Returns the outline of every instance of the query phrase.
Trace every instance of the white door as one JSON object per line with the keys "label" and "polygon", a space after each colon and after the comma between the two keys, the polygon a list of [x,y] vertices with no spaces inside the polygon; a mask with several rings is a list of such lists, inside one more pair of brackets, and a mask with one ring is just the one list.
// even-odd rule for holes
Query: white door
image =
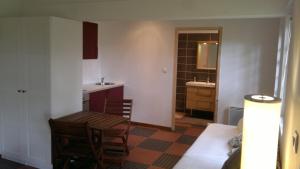
{"label": "white door", "polygon": [[23,90],[24,84],[24,63],[25,58],[22,58],[20,54],[20,40],[21,28],[20,19],[14,18],[7,19],[1,19],[0,24],[0,80],[1,78],[0,89],[0,134],[1,154],[5,158],[24,163],[26,162],[27,154],[26,119],[26,115],[24,109],[25,105],[23,100],[25,99]]}
{"label": "white door", "polygon": [[28,163],[33,166],[39,167],[50,161],[50,154],[48,154],[51,143],[50,132],[48,122],[50,115],[50,75],[49,40],[49,19],[40,17],[35,17],[31,18],[26,18],[22,19],[22,49],[21,49],[23,56],[27,59],[26,76],[25,84],[26,88],[26,105],[28,134]]}

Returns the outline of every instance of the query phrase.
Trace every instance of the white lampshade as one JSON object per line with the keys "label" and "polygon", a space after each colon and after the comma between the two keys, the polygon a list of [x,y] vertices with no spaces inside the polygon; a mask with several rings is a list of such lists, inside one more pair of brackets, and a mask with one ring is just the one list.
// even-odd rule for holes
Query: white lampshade
{"label": "white lampshade", "polygon": [[244,108],[243,129],[242,146],[241,169],[276,169],[277,153],[278,140],[279,132],[280,112],[281,108],[281,99],[263,95],[246,95],[244,99]]}

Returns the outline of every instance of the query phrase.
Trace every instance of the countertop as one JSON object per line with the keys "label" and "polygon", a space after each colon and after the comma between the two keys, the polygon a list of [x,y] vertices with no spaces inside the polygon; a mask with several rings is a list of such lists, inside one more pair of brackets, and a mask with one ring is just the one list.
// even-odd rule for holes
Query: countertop
{"label": "countertop", "polygon": [[124,86],[124,83],[122,82],[112,82],[115,84],[111,85],[104,85],[88,84],[84,84],[83,87],[83,93],[91,93],[95,92],[109,89],[118,87],[123,86]]}

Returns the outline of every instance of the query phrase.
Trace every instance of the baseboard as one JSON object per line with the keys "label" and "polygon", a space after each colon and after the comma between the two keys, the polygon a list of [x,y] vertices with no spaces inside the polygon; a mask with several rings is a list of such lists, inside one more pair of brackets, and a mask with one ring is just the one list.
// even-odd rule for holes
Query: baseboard
{"label": "baseboard", "polygon": [[170,127],[161,126],[157,125],[144,123],[138,122],[131,121],[133,122],[130,122],[134,125],[140,125],[138,126],[148,127],[157,128],[163,130],[172,131],[172,128]]}
{"label": "baseboard", "polygon": [[51,163],[52,162],[47,161],[43,159],[31,157],[31,158],[28,159],[27,165],[38,168],[43,169],[52,169],[53,167]]}
{"label": "baseboard", "polygon": [[3,154],[3,158],[7,160],[13,161],[14,162],[22,164],[26,164],[26,161],[23,159],[25,159],[25,155],[24,154],[22,155],[14,153],[6,152]]}
{"label": "baseboard", "polygon": [[12,153],[8,153],[6,152],[3,157],[5,159],[16,162],[22,164],[31,166],[36,168],[43,169],[52,169],[53,167],[51,163],[52,162],[47,161],[43,159],[31,157],[27,158],[25,162],[24,159],[26,157],[21,157],[16,154]]}

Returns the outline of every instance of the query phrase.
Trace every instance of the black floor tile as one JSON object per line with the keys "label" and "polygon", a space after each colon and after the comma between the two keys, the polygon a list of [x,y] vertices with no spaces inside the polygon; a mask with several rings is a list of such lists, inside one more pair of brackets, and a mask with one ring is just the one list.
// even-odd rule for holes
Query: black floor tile
{"label": "black floor tile", "polygon": [[142,127],[137,127],[133,128],[131,131],[130,129],[130,134],[139,136],[148,137],[154,134],[157,130],[157,129],[146,128]]}
{"label": "black floor tile", "polygon": [[165,141],[154,139],[147,139],[140,144],[138,146],[145,149],[153,150],[163,152],[167,150],[172,144],[172,142]]}
{"label": "black floor tile", "polygon": [[182,135],[182,136],[178,138],[176,142],[184,144],[192,145],[196,139],[197,138],[192,136],[186,135]]}
{"label": "black floor tile", "polygon": [[175,126],[175,132],[182,133],[183,133],[188,129],[185,127],[179,126]]}
{"label": "black floor tile", "polygon": [[165,153],[161,155],[153,164],[155,166],[160,167],[166,169],[172,169],[179,160],[181,158],[180,156],[168,154]]}

